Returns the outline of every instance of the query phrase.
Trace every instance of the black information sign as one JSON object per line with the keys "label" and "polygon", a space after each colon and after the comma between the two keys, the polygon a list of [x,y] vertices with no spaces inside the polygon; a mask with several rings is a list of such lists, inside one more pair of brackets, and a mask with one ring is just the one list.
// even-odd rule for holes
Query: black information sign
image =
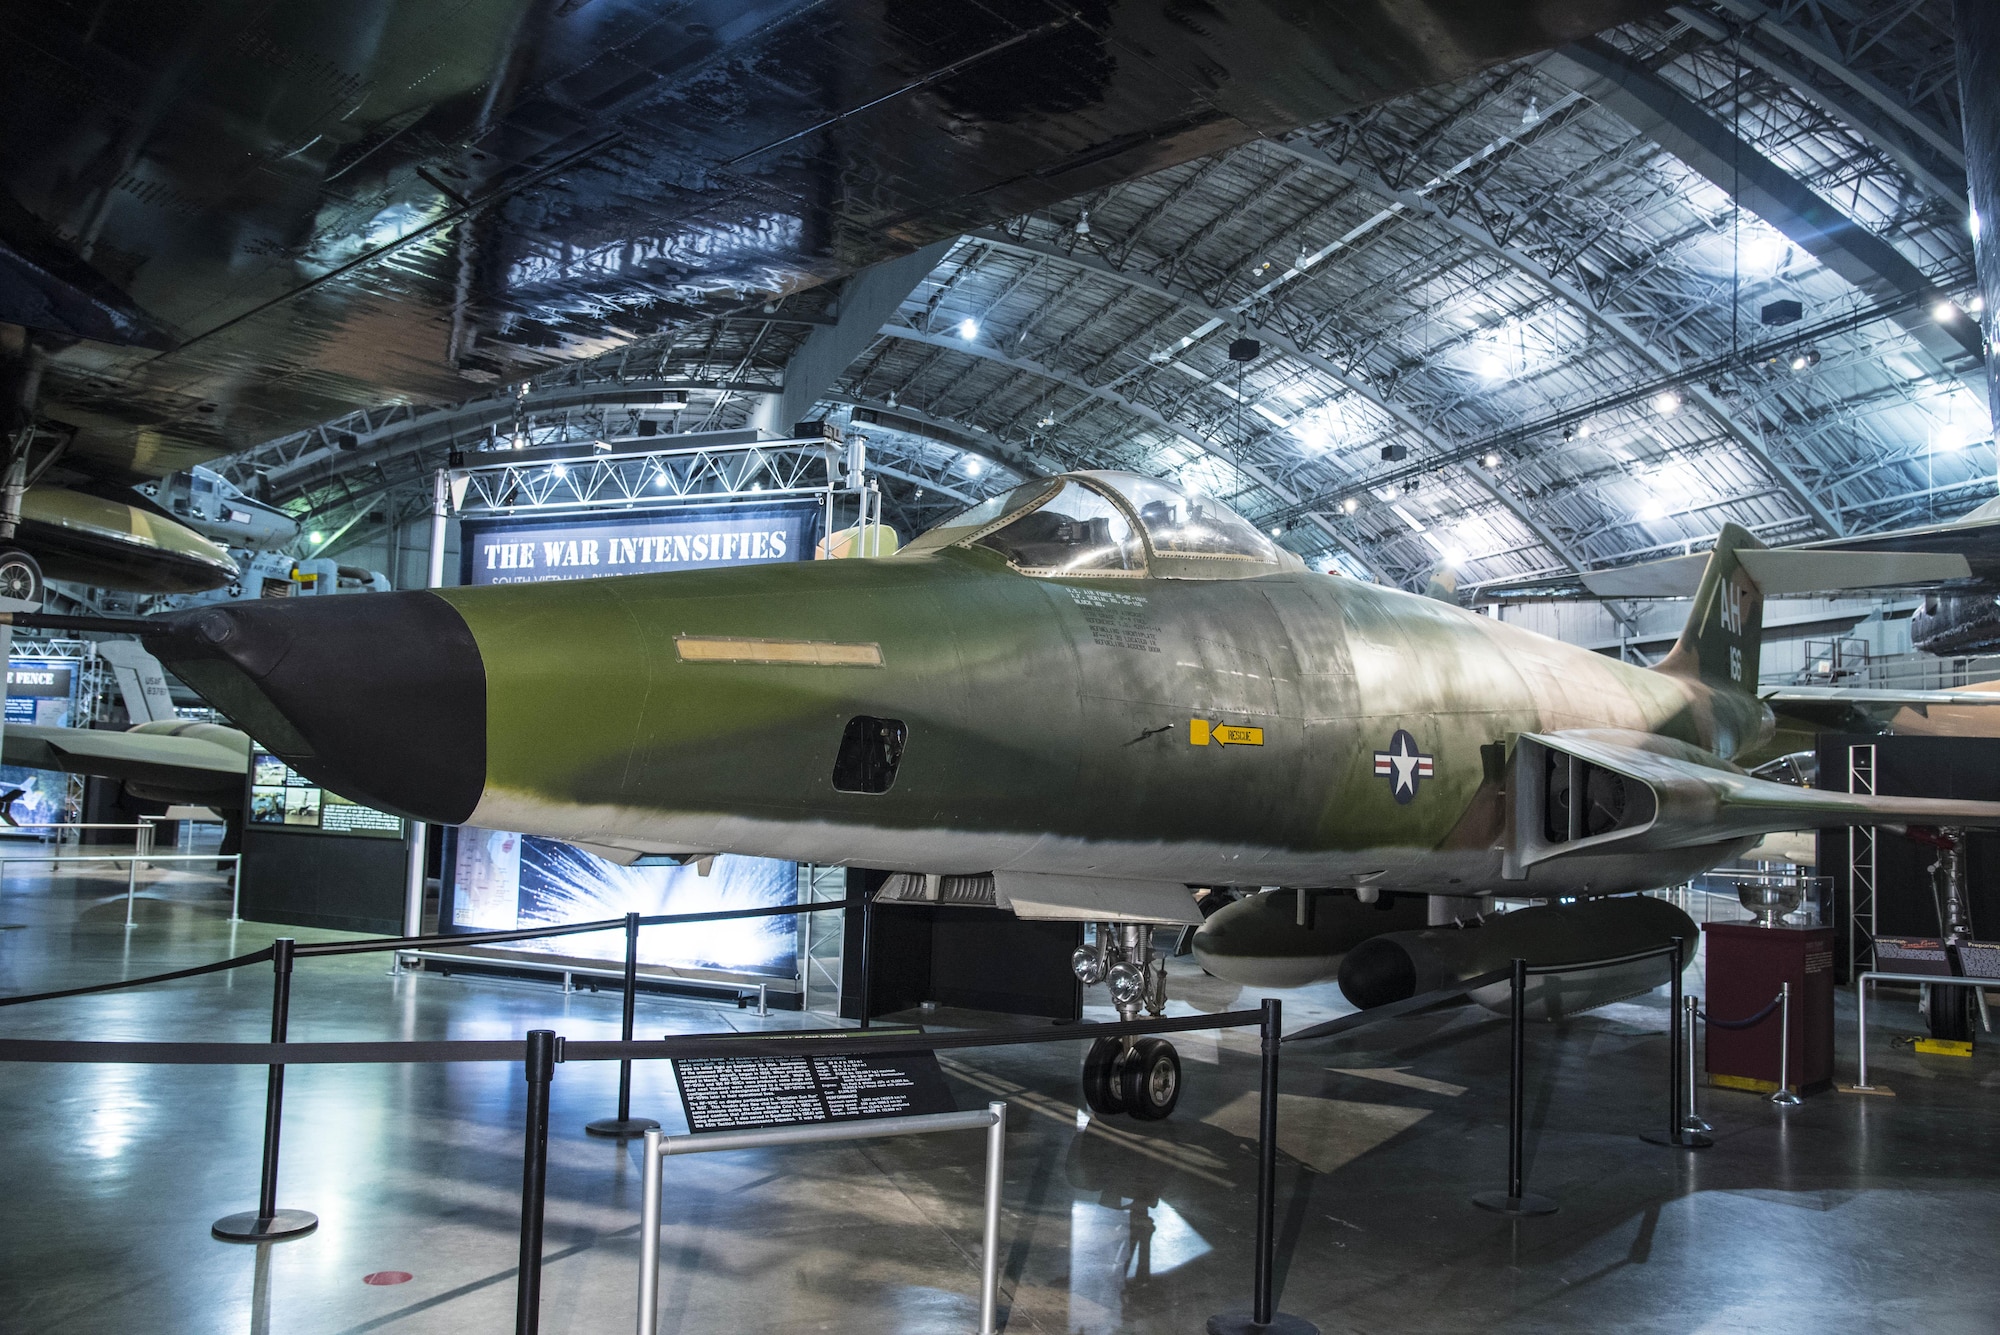
{"label": "black information sign", "polygon": [[[957,1112],[934,1052],[814,1055],[810,1050],[818,1042],[854,1037],[854,1030],[758,1034],[743,1037],[798,1039],[799,1054],[673,1060],[672,1066],[692,1132],[722,1131]],[[870,1036],[916,1035],[920,1030],[888,1030],[870,1029]]]}

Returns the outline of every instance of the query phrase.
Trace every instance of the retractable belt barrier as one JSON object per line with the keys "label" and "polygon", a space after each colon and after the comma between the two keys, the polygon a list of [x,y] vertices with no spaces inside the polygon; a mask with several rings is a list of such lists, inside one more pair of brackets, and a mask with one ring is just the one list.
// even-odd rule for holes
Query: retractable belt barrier
{"label": "retractable belt barrier", "polygon": [[[0,1060],[188,1064],[223,1064],[256,1061],[268,1064],[266,1121],[258,1209],[218,1219],[211,1231],[222,1240],[259,1242],[311,1232],[319,1221],[308,1211],[276,1207],[285,1064],[299,1063],[482,1060],[514,1060],[514,1044],[495,1044],[502,1050],[481,1058],[472,1051],[481,1045],[405,1044],[400,1055],[390,1055],[378,1044],[293,1045],[287,1042],[291,979],[296,959],[421,948],[433,944],[476,945],[580,935],[623,928],[625,934],[621,1039],[629,1044],[634,1034],[638,934],[642,927],[822,912],[851,907],[859,900],[846,899],[771,907],[660,915],[628,914],[619,919],[503,931],[300,944],[281,937],[269,948],[226,960],[145,977],[0,999],[0,1007],[105,992],[193,977],[270,960],[274,969],[271,1040],[267,1045],[107,1043],[0,1039]],[[630,1056],[622,1059],[617,1117],[591,1121],[585,1129],[593,1134],[626,1137],[659,1125],[650,1119],[632,1119]],[[433,1049],[438,1055],[418,1056],[419,1048]],[[251,1048],[263,1049],[262,1056],[249,1056]]]}
{"label": "retractable belt barrier", "polygon": [[[762,1039],[737,1033],[678,1037],[655,1041],[566,1041],[550,1030],[531,1031],[524,1041],[480,1040],[291,1043],[283,1040],[285,1014],[281,1005],[274,1013],[273,1042],[106,1042],[0,1039],[0,1062],[29,1062],[268,1065],[279,1082],[285,1065],[520,1061],[530,1088],[525,1121],[520,1265],[517,1282],[517,1335],[533,1335],[539,1328],[542,1239],[548,1168],[549,1090],[557,1064],[579,1061],[618,1061],[798,1054],[797,1038]],[[1252,1309],[1210,1318],[1212,1332],[1267,1331],[1315,1335],[1315,1326],[1274,1309],[1275,1186],[1281,1002],[1266,998],[1259,1009],[1205,1015],[1072,1025],[1048,1030],[875,1036],[864,1032],[816,1041],[813,1052],[826,1056],[1021,1045],[1253,1026],[1260,1029],[1260,1112]],[[258,1210],[216,1221],[215,1235],[231,1240],[267,1241],[310,1231],[318,1221],[307,1211],[279,1210],[275,1203],[276,1151],[282,1084],[273,1084],[267,1105],[264,1187]],[[275,960],[280,981],[289,977],[289,941],[259,955]]]}
{"label": "retractable belt barrier", "polygon": [[[0,1039],[0,1062],[268,1065],[270,1070],[259,1208],[215,1222],[216,1237],[260,1242],[310,1231],[318,1222],[309,1212],[276,1207],[276,1180],[285,1065],[521,1061],[528,1083],[516,1335],[538,1332],[550,1087],[557,1064],[579,1061],[621,1062],[619,1130],[598,1133],[628,1135],[631,1061],[797,1054],[796,1037],[760,1038],[740,1033],[632,1040],[636,932],[643,926],[816,912],[867,905],[862,897],[779,908],[622,918],[553,928],[455,935],[440,939],[453,944],[523,940],[625,928],[627,936],[623,1037],[616,1041],[567,1041],[550,1030],[532,1030],[523,1041],[287,1042],[291,966],[297,957],[408,949],[435,938],[393,938],[299,946],[284,937],[265,950],[170,973],[0,1000],[1,1006],[184,979],[271,959],[275,970],[272,1037],[268,1043]],[[1533,967],[1516,958],[1511,967],[1283,1036],[1281,1002],[1265,998],[1259,1010],[1061,1026],[1054,1030],[873,1035],[863,1030],[815,1042],[814,1053],[835,1056],[1084,1041],[1257,1025],[1260,1031],[1260,1102],[1252,1309],[1209,1318],[1209,1335],[1317,1335],[1314,1325],[1273,1307],[1279,1053],[1283,1043],[1337,1037],[1363,1027],[1432,1007],[1508,978],[1512,982],[1509,1178],[1507,1193],[1485,1193],[1475,1202],[1511,1214],[1550,1212],[1555,1203],[1524,1193],[1521,1166],[1526,978],[1613,968],[1656,958],[1671,959],[1672,1022],[1669,1134],[1646,1137],[1679,1148],[1704,1148],[1708,1141],[1685,1132],[1679,1118],[1683,942],[1676,937],[1671,946],[1610,959]]]}

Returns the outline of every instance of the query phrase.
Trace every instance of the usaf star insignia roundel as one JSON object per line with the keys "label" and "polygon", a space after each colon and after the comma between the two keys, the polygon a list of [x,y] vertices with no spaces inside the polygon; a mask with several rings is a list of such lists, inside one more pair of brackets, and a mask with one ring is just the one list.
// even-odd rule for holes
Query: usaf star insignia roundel
{"label": "usaf star insignia roundel", "polygon": [[1399,804],[1409,804],[1417,794],[1420,781],[1434,776],[1434,756],[1419,753],[1414,737],[1407,730],[1399,729],[1393,734],[1388,751],[1373,752],[1374,775],[1390,778],[1392,795]]}

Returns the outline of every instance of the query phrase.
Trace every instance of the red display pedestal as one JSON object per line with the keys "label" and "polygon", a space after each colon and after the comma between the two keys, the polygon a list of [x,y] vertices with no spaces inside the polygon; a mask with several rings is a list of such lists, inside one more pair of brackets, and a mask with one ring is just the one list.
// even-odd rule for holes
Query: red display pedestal
{"label": "red display pedestal", "polygon": [[[1748,924],[1708,923],[1706,1014],[1728,1022],[1757,1014],[1778,995],[1784,982],[1791,983],[1789,1087],[1805,1096],[1831,1087],[1834,1049],[1833,974],[1834,929],[1827,927],[1764,927]],[[1747,1029],[1727,1029],[1712,1023],[1706,1027],[1706,1070],[1713,1085],[1773,1094],[1778,1088],[1781,1054],[1781,1012]]]}

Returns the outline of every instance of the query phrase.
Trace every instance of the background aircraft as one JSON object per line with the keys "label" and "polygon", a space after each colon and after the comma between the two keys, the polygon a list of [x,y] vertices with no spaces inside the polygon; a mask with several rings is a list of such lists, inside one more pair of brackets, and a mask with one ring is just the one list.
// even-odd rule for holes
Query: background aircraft
{"label": "background aircraft", "polygon": [[944,6],[898,0],[595,0],[591,4],[496,0],[445,9],[422,0],[306,0],[277,6],[210,0],[166,8],[139,0],[6,7],[0,18],[0,439],[11,446],[1,474],[57,486],[132,485],[379,403],[450,403],[662,329],[726,312],[769,316],[785,296],[1010,216],[1659,12],[1663,0],[1496,0],[1473,9],[1429,4],[1168,6],[1039,0]]}
{"label": "background aircraft", "polygon": [[[1097,946],[1075,962],[1128,1015],[1165,1005],[1165,967],[1152,949],[1152,925],[1200,923],[1190,886],[1288,885],[1314,891],[1296,915],[1309,936],[1315,911],[1362,924],[1341,950],[1348,992],[1370,1005],[1491,967],[1493,949],[1549,960],[1696,935],[1686,915],[1657,899],[1601,897],[1674,883],[1738,854],[1769,832],[1851,823],[2000,826],[2000,805],[1807,790],[1749,776],[1728,761],[1769,737],[1771,709],[1754,695],[1763,598],[1745,562],[1762,551],[1740,528],[1723,531],[1678,645],[1657,671],[1633,667],[1425,597],[1310,571],[1216,501],[1134,474],[1082,473],[1024,483],[882,559],[738,567],[559,584],[518,584],[189,610],[147,624],[144,642],[172,671],[301,773],[350,798],[427,821],[527,831],[616,856],[742,853],[893,870],[891,898],[919,898],[952,876],[956,893],[1035,917],[1097,922]],[[1590,898],[1440,941],[1425,932],[1363,938],[1405,920],[1361,911],[1386,895]],[[1179,1088],[1174,1049],[1161,1041],[1092,1051],[1085,1086],[1093,1106],[1164,1117]],[[1209,920],[1210,947],[1224,940],[1237,905]],[[1203,962],[1227,978],[1230,950],[1207,948]]]}

